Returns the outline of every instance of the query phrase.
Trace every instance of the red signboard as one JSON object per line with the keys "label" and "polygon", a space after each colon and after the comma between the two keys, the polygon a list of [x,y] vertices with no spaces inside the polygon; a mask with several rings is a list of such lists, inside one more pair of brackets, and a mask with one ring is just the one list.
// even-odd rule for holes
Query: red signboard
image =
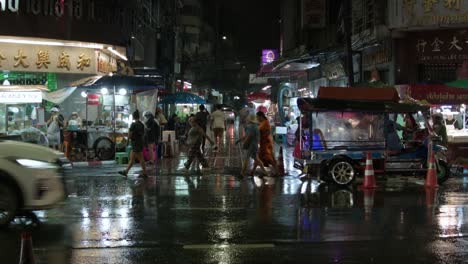
{"label": "red signboard", "polygon": [[99,105],[100,101],[100,95],[98,94],[88,94],[87,99],[88,97],[88,105]]}
{"label": "red signboard", "polygon": [[468,89],[462,88],[450,87],[441,83],[440,85],[413,85],[407,88],[409,89],[408,93],[411,98],[418,100],[424,100],[434,105],[455,104],[453,105],[462,104],[468,104]]}

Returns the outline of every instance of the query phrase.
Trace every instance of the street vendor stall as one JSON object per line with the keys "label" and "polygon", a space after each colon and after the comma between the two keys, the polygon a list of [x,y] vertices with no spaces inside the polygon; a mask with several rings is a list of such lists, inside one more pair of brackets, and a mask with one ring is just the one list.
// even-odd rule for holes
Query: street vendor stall
{"label": "street vendor stall", "polygon": [[75,126],[69,124],[65,129],[64,134],[68,134],[70,138],[72,151],[71,150],[72,160],[91,159],[107,160],[113,158],[116,152],[124,152],[127,144],[128,129],[132,121],[131,116],[131,112],[137,109],[141,112],[148,111],[154,112],[157,94],[156,85],[152,80],[140,77],[113,75],[106,75],[104,76],[95,76],[83,79],[73,83],[67,88],[62,90],[73,90],[72,94],[63,99],[61,104],[67,120],[71,120],[71,113],[76,113],[81,121]]}
{"label": "street vendor stall", "polygon": [[417,100],[431,106],[431,113],[442,115],[446,124],[448,140],[448,159],[455,164],[468,164],[468,159],[464,158],[468,145],[468,128],[466,125],[466,104],[468,104],[468,80],[465,87],[463,87],[464,82],[460,80],[451,83],[443,84],[406,85],[398,87],[400,95],[404,100]]}
{"label": "street vendor stall", "polygon": [[177,93],[166,95],[158,104],[167,105],[175,105],[175,113],[177,114],[180,121],[184,122],[189,115],[198,112],[198,106],[202,104],[206,104],[205,100],[199,96],[192,93],[186,92],[177,92]]}
{"label": "street vendor stall", "polygon": [[35,86],[27,85],[15,86],[5,85],[0,87],[0,137],[19,140],[32,143],[36,143],[47,146],[48,144],[45,134],[39,128],[44,128],[45,124],[44,115],[44,110],[41,106],[42,100],[42,92],[47,91],[46,86],[34,85]]}

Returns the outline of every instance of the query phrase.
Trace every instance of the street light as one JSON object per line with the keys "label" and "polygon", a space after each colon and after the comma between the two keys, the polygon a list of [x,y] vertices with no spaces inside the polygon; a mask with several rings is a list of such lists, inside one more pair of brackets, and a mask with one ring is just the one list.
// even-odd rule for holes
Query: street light
{"label": "street light", "polygon": [[225,40],[228,38],[226,36],[222,36],[222,39]]}

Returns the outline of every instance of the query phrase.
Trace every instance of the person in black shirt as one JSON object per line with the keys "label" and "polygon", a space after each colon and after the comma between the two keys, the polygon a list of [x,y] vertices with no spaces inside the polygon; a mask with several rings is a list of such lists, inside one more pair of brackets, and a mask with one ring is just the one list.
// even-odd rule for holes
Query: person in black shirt
{"label": "person in black shirt", "polygon": [[152,165],[155,161],[155,157],[154,153],[155,145],[157,146],[159,144],[160,132],[160,127],[158,123],[156,122],[155,118],[151,112],[147,111],[144,115],[146,120],[145,124],[146,128],[145,138],[146,144],[148,148],[149,154],[149,159],[148,164]]}
{"label": "person in black shirt", "polygon": [[141,177],[147,177],[146,170],[145,162],[143,156],[144,137],[145,133],[145,128],[144,124],[140,120],[140,115],[137,109],[132,115],[134,121],[130,127],[129,132],[129,138],[131,141],[132,152],[131,150],[129,162],[127,168],[123,171],[119,171],[119,175],[120,174],[126,177],[129,171],[132,167],[136,159],[140,163],[142,170]]}
{"label": "person in black shirt", "polygon": [[[210,116],[209,112],[208,112],[203,104],[202,103],[199,107],[199,112],[196,113],[195,118],[197,120],[197,124],[201,127],[205,134],[206,134],[206,132],[208,120]],[[201,144],[201,148],[203,154],[204,152],[206,139],[204,137]]]}

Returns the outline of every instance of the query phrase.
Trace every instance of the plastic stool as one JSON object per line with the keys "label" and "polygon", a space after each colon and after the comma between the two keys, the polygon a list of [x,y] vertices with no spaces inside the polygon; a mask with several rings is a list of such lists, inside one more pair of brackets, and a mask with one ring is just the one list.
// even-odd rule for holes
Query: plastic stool
{"label": "plastic stool", "polygon": [[128,156],[127,152],[119,152],[115,154],[115,160],[117,164],[127,164],[128,162]]}

